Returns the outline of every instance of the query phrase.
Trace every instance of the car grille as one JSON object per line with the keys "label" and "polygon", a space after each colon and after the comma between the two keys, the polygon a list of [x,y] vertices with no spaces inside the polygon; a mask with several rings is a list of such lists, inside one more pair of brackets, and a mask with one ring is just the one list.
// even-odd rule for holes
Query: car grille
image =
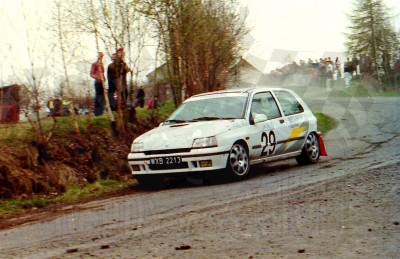
{"label": "car grille", "polygon": [[162,150],[158,150],[144,151],[143,153],[146,155],[152,155],[165,154],[182,153],[190,152],[191,150],[190,148],[186,148],[184,149],[172,149]]}
{"label": "car grille", "polygon": [[183,163],[176,164],[172,164],[168,165],[164,164],[150,164],[149,167],[152,170],[160,170],[177,169],[184,169],[188,168],[188,163],[186,162],[181,162]]}

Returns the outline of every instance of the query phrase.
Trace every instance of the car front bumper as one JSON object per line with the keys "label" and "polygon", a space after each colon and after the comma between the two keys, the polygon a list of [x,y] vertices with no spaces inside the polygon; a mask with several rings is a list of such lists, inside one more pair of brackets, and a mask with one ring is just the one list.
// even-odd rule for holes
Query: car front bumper
{"label": "car front bumper", "polygon": [[155,154],[147,155],[143,152],[139,153],[129,153],[128,157],[128,161],[133,175],[164,174],[168,174],[185,173],[203,171],[217,170],[226,168],[227,161],[229,154],[229,147],[215,147],[211,148],[193,149],[186,152],[163,152],[163,154]]}

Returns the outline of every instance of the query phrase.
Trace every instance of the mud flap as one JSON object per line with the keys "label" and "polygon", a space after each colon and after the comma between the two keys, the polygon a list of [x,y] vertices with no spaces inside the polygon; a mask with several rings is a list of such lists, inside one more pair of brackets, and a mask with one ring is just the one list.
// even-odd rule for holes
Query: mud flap
{"label": "mud flap", "polygon": [[323,139],[322,138],[320,134],[316,134],[318,135],[318,141],[320,152],[320,156],[328,156],[328,154],[327,154]]}

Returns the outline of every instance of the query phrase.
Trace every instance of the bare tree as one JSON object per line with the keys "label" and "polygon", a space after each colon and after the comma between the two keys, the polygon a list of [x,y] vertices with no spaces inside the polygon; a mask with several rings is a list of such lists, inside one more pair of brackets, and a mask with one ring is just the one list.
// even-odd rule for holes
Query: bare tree
{"label": "bare tree", "polygon": [[[66,44],[67,40],[65,36],[64,36],[66,32],[64,27],[65,21],[65,17],[62,12],[63,12],[61,5],[61,1],[55,1],[55,12],[53,15],[53,21],[55,21],[55,29],[57,42],[56,46],[58,46],[60,51],[62,64],[62,69],[64,73],[65,78],[66,86],[70,93],[70,97],[74,97],[70,81],[71,82],[69,70],[69,64],[71,61],[67,58],[75,55],[71,55],[71,50],[67,49]],[[81,136],[78,122],[77,117],[74,111],[75,106],[74,103],[74,98],[70,98],[70,109],[72,109],[71,115],[73,119],[75,132],[78,138],[82,137]]]}
{"label": "bare tree", "polygon": [[[97,48],[99,50],[103,47],[110,56],[120,47],[124,48],[126,61],[127,64],[130,69],[129,92],[128,103],[133,103],[132,94],[134,91],[135,80],[137,80],[137,75],[141,72],[140,65],[140,59],[141,51],[145,44],[145,29],[143,29],[145,25],[134,8],[133,2],[129,0],[118,0],[110,2],[105,0],[91,1],[85,4],[81,3],[77,5],[75,0],[71,0],[69,5],[63,5],[66,8],[70,18],[74,23],[74,28],[79,31],[94,35]],[[116,122],[118,130],[123,134],[126,121],[126,103],[119,103],[118,115]],[[118,95],[123,95],[121,86],[118,91]],[[118,98],[118,102],[122,102],[123,98]]]}
{"label": "bare tree", "polygon": [[160,35],[168,73],[172,88],[175,104],[178,104],[187,96],[206,91],[210,91],[224,88],[232,72],[231,68],[241,54],[241,41],[248,32],[244,22],[237,10],[237,1],[213,1],[209,0],[173,1],[141,0],[137,7],[154,25],[156,35]]}
{"label": "bare tree", "polygon": [[[22,70],[23,71],[13,68],[15,77],[19,79],[19,84],[22,85],[21,103],[22,109],[31,125],[34,136],[33,142],[38,152],[38,162],[44,164],[49,158],[47,152],[48,144],[54,132],[56,124],[54,119],[51,128],[44,126],[41,113],[45,98],[48,91],[45,87],[49,70],[44,66],[48,57],[47,53],[51,53],[51,49],[45,49],[41,47],[41,40],[38,27],[41,23],[39,22],[32,22],[30,17],[26,14],[23,1],[21,3],[21,8],[23,11],[23,19],[26,30],[21,40],[26,43],[26,56],[29,62],[29,68]],[[29,115],[32,111],[33,116]],[[36,13],[36,18],[38,17]]]}

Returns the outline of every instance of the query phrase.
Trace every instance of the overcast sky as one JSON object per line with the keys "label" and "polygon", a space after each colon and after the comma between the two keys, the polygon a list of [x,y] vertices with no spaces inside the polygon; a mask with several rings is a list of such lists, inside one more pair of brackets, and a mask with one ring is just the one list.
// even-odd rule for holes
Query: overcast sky
{"label": "overcast sky", "polygon": [[[346,14],[350,14],[353,9],[353,4],[355,0],[270,0],[242,0],[241,2],[249,7],[248,21],[253,29],[251,35],[255,38],[255,42],[251,48],[251,52],[262,58],[268,58],[273,49],[284,49],[298,51],[316,51],[320,52],[329,51],[346,51],[345,44],[346,39],[344,34],[350,24]],[[390,9],[391,15],[398,15],[392,21],[397,24],[397,30],[400,31],[400,0],[383,0]]]}
{"label": "overcast sky", "polygon": [[[249,53],[262,59],[268,61],[274,49],[278,49],[298,51],[345,51],[345,38],[344,33],[349,24],[346,13],[351,13],[354,1],[348,0],[239,0],[243,5],[248,7],[248,24],[252,28],[251,35],[254,39],[253,43],[248,46]],[[0,65],[4,79],[8,64],[12,63],[16,66],[27,67],[26,60],[26,48],[23,44],[25,35],[21,1],[33,15],[29,16],[32,28],[36,31],[42,29],[34,24],[38,19],[49,17],[48,7],[50,0],[0,0],[0,20],[1,24],[0,43]],[[400,0],[383,0],[391,11],[391,15],[398,15],[393,21],[398,24],[396,29],[400,31]],[[37,47],[48,47],[45,42],[35,42]]]}

